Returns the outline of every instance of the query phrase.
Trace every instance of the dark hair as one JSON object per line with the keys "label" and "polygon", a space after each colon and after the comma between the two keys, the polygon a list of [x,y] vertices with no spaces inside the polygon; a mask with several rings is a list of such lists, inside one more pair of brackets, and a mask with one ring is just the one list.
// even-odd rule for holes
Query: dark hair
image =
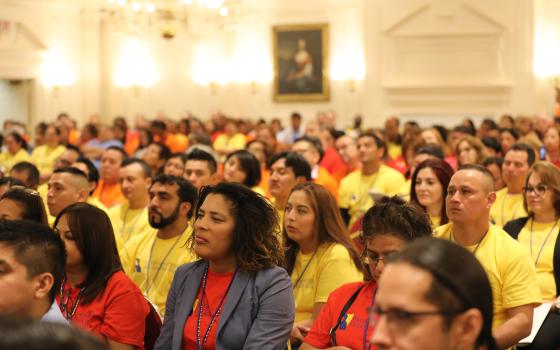
{"label": "dark hair", "polygon": [[82,177],[87,181],[89,182],[88,177],[86,174],[86,173],[79,169],[74,167],[63,167],[53,171],[53,174],[63,173],[67,173],[72,175]]}
{"label": "dark hair", "polygon": [[14,249],[14,256],[17,262],[25,266],[27,270],[28,277],[33,277],[43,273],[48,272],[52,274],[54,279],[53,285],[49,293],[49,300],[51,304],[54,300],[64,276],[66,263],[66,252],[62,241],[59,236],[55,234],[53,230],[46,225],[31,221],[25,220],[18,220],[12,221],[0,220],[0,243],[8,246]]}
{"label": "dark hair", "polygon": [[143,145],[142,142],[142,137],[139,137],[140,142],[138,146],[137,150],[142,149],[146,147],[153,142],[153,133],[147,128],[140,128],[139,130],[139,134],[143,133],[142,132],[146,134],[147,138],[147,142],[146,145]]}
{"label": "dark hair", "polygon": [[294,144],[301,141],[309,143],[319,154],[319,161],[323,158],[324,154],[324,150],[322,146],[321,142],[317,137],[307,136],[303,136],[298,138],[294,141]]}
{"label": "dark hair", "polygon": [[40,174],[38,169],[35,165],[31,163],[26,161],[22,161],[17,163],[11,168],[10,173],[14,172],[22,172],[26,174],[27,180],[24,186],[35,189],[39,184],[40,178]]}
{"label": "dark hair", "polygon": [[492,119],[488,118],[486,118],[482,121],[481,126],[484,125],[485,125],[491,130],[495,130],[499,129],[499,127],[497,123]]}
{"label": "dark hair", "polygon": [[82,256],[84,264],[88,272],[86,281],[82,283],[81,287],[85,288],[83,295],[83,303],[87,304],[91,302],[105,290],[107,280],[111,277],[113,273],[122,269],[122,267],[117,248],[113,228],[110,219],[104,211],[94,206],[84,202],[72,204],[63,209],[57,216],[53,226],[56,230],[62,216],[67,215],[68,224],[76,245]]}
{"label": "dark hair", "polygon": [[477,347],[484,347],[488,350],[498,349],[492,334],[493,308],[492,292],[489,280],[483,267],[472,253],[459,245],[449,241],[436,238],[426,237],[414,241],[409,244],[400,252],[390,258],[389,264],[404,263],[427,272],[432,276],[432,283],[425,296],[425,300],[436,306],[442,311],[450,311],[451,313],[445,317],[444,327],[448,327],[453,319],[460,313],[472,308],[478,309],[481,313],[483,318],[483,323],[481,331],[476,341]]}
{"label": "dark hair", "polygon": [[509,133],[510,135],[514,137],[515,140],[518,140],[520,137],[519,133],[516,129],[510,128],[503,128],[498,132],[501,134],[505,132]]}
{"label": "dark hair", "polygon": [[36,125],[35,130],[35,131],[39,133],[39,134],[44,136],[48,127],[48,124],[45,122],[40,122]]}
{"label": "dark hair", "polygon": [[8,176],[9,177],[4,177],[0,178],[0,186],[3,186],[8,185],[8,189],[9,188],[16,186],[21,186],[25,187],[25,185],[21,180],[13,178]]}
{"label": "dark hair", "polygon": [[80,150],[77,146],[70,144],[66,145],[65,146],[66,150],[70,150],[76,152],[78,155],[78,157],[82,156],[82,154]]}
{"label": "dark hair", "polygon": [[37,191],[22,187],[14,186],[16,187],[12,187],[1,196],[0,200],[7,199],[17,202],[21,206],[23,215],[22,219],[36,222],[41,224],[48,225],[48,220],[47,215],[43,201],[40,195]]}
{"label": "dark hair", "polygon": [[489,157],[484,160],[483,165],[484,166],[486,167],[493,164],[497,165],[501,173],[501,169],[504,162],[504,159],[501,157]]}
{"label": "dark hair", "polygon": [[419,203],[415,188],[415,186],[418,174],[423,168],[430,168],[435,174],[442,188],[442,206],[440,215],[441,219],[440,224],[442,225],[448,223],[448,219],[446,211],[446,205],[447,189],[451,178],[454,172],[450,165],[446,162],[440,159],[427,159],[419,164],[416,168],[411,178],[410,201],[412,203],[427,211],[427,209]]}
{"label": "dark hair", "polygon": [[281,152],[273,155],[269,162],[269,168],[271,168],[274,163],[281,159],[285,159],[285,167],[291,168],[296,178],[303,176],[308,181],[312,181],[311,172],[311,168],[308,162],[300,155],[296,153],[292,152]]}
{"label": "dark hair", "polygon": [[525,143],[516,143],[514,144],[513,144],[509,151],[522,151],[526,152],[527,156],[527,162],[530,167],[534,162],[535,162],[536,158],[535,152],[533,148],[527,144]]}
{"label": "dark hair", "polygon": [[190,160],[204,161],[208,163],[208,166],[212,174],[216,173],[217,169],[217,163],[215,159],[211,154],[200,149],[195,148],[191,152],[187,154],[187,162]]}
{"label": "dark hair", "polygon": [[166,123],[160,120],[154,120],[150,122],[150,127],[153,128],[159,129],[165,131],[167,128]]}
{"label": "dark hair", "polygon": [[116,146],[109,146],[105,151],[105,152],[110,150],[114,150],[120,153],[121,155],[121,162],[129,158],[129,157],[127,153],[122,147]]}
{"label": "dark hair", "polygon": [[495,138],[493,137],[484,137],[483,139],[482,137],[482,142],[487,148],[491,148],[492,149],[497,153],[501,153],[502,149],[500,142]]}
{"label": "dark hair", "polygon": [[170,159],[174,158],[178,158],[183,162],[181,163],[186,164],[187,159],[187,155],[185,153],[181,152],[177,152],[170,154],[171,155],[167,158]]}
{"label": "dark hair", "polygon": [[377,148],[386,150],[386,146],[385,143],[375,132],[371,131],[364,131],[358,136],[358,140],[359,138],[368,137],[373,138],[377,147]]}
{"label": "dark hair", "polygon": [[[312,182],[304,182],[295,186],[290,193],[290,197],[294,192],[301,191],[305,192],[311,204],[312,209],[315,214],[314,227],[314,234],[317,236],[319,245],[326,243],[336,244],[340,244],[346,248],[352,260],[357,268],[361,271],[365,270],[360,254],[351,240],[339,210],[335,199],[329,191],[322,186]],[[285,263],[288,274],[292,273],[299,248],[298,244],[288,237],[285,227],[283,230],[283,238],[286,252]]]}
{"label": "dark hair", "polygon": [[[200,194],[200,199],[197,206],[196,215],[198,220],[198,212],[208,195],[215,194],[223,196],[230,205],[230,212],[235,219],[235,225],[233,229],[233,243],[231,250],[235,256],[239,268],[248,272],[254,272],[275,266],[281,266],[283,262],[283,252],[278,237],[278,218],[274,209],[270,202],[245,186],[234,183],[223,182],[216,185],[203,187]],[[190,238],[189,245],[193,250],[195,233]]]}
{"label": "dark hair", "polygon": [[189,135],[189,140],[192,145],[196,144],[200,144],[205,145],[212,147],[212,140],[210,136],[206,133],[197,131],[198,132],[191,132]]}
{"label": "dark hair", "polygon": [[384,234],[390,234],[395,235],[406,241],[410,241],[417,238],[432,235],[432,229],[428,217],[425,212],[416,206],[408,204],[401,198],[397,196],[389,197],[384,196],[378,202],[366,212],[363,219],[363,238],[366,240],[377,235]]}
{"label": "dark hair", "polygon": [[155,145],[159,147],[158,157],[161,159],[167,160],[170,156],[171,155],[171,151],[168,146],[160,142],[152,142],[151,144]]}
{"label": "dark hair", "polygon": [[193,209],[196,205],[197,201],[197,189],[193,186],[191,182],[181,177],[170,175],[163,174],[159,174],[153,178],[150,188],[155,184],[158,183],[166,185],[177,185],[178,187],[177,193],[179,198],[179,202],[182,203],[187,202],[191,204],[191,208],[187,214],[187,218],[191,218],[193,213]]}
{"label": "dark hair", "polygon": [[268,163],[268,160],[270,156],[269,151],[267,146],[263,141],[256,139],[253,140],[249,141],[246,145],[245,149],[248,150],[252,144],[257,143],[259,143],[264,146],[263,147],[264,152],[265,156],[265,162]]}
{"label": "dark hair", "polygon": [[259,184],[261,180],[261,174],[260,163],[254,155],[248,151],[244,150],[240,150],[230,153],[226,158],[224,164],[231,158],[235,156],[238,160],[241,169],[246,175],[243,184],[248,187],[251,188]]}
{"label": "dark hair", "polygon": [[291,114],[291,118],[294,119],[294,118],[300,120],[302,119],[302,117],[300,113],[298,112],[292,112]]}
{"label": "dark hair", "polygon": [[108,349],[99,339],[92,335],[76,328],[65,325],[52,322],[43,322],[9,318],[0,318],[0,333],[3,335],[0,338],[0,350],[104,350]]}
{"label": "dark hair", "polygon": [[88,169],[88,172],[87,177],[89,182],[94,182],[97,184],[99,181],[99,173],[97,169],[93,163],[89,158],[82,156],[81,157],[80,156],[76,162],[77,163],[81,163],[85,164]]}
{"label": "dark hair", "polygon": [[435,143],[430,143],[426,144],[422,144],[415,150],[414,154],[417,155],[423,154],[432,156],[442,160],[445,158],[444,152],[440,145]]}
{"label": "dark hair", "polygon": [[98,136],[98,129],[96,125],[92,123],[87,123],[89,124],[84,125],[83,129],[88,131],[94,138],[97,138]]}
{"label": "dark hair", "polygon": [[9,136],[13,137],[17,144],[18,143],[20,146],[20,147],[26,150],[27,150],[27,143],[21,134],[15,131],[10,131],[4,138],[4,140]]}
{"label": "dark hair", "polygon": [[144,160],[137,158],[129,158],[125,160],[121,163],[121,168],[134,164],[139,164],[142,170],[143,175],[145,179],[146,178],[151,177],[151,170],[149,166]]}

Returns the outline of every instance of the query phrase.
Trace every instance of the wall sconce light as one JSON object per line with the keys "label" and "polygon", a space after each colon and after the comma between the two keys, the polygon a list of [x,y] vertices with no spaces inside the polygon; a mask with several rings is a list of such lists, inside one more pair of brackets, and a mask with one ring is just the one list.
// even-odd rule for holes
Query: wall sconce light
{"label": "wall sconce light", "polygon": [[61,88],[74,85],[76,79],[73,71],[70,69],[68,64],[62,55],[56,51],[50,51],[46,56],[41,68],[41,75],[44,86],[52,89],[54,97],[58,97]]}

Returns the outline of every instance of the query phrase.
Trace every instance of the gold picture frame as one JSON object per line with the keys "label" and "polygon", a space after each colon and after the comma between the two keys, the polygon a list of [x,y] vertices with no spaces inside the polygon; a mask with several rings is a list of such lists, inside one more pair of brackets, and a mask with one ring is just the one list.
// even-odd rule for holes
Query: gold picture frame
{"label": "gold picture frame", "polygon": [[273,100],[279,102],[328,101],[330,97],[329,74],[329,26],[325,23],[317,24],[281,25],[272,26],[273,45],[274,79]]}

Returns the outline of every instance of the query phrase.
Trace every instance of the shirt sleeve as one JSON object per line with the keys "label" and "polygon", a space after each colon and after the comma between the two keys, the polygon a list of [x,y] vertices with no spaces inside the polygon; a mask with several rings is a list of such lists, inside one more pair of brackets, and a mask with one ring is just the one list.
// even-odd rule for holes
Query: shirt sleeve
{"label": "shirt sleeve", "polygon": [[347,283],[361,281],[363,280],[363,274],[357,269],[352,260],[349,253],[345,247],[339,244],[335,244],[327,250],[318,264],[318,269],[319,267],[316,292],[314,300],[314,303],[322,303],[326,302],[330,293],[337,288]]}
{"label": "shirt sleeve", "polygon": [[126,279],[122,279],[118,280],[118,286],[114,286],[113,290],[108,292],[112,294],[108,298],[103,323],[100,329],[100,333],[104,336],[116,342],[143,348],[144,342],[145,324],[148,311],[147,303],[137,287],[134,286],[132,281],[123,275]]}
{"label": "shirt sleeve", "polygon": [[348,182],[346,178],[344,178],[341,182],[339,187],[338,194],[338,205],[340,208],[347,209],[349,208],[349,204],[348,200],[349,196]]}
{"label": "shirt sleeve", "polygon": [[316,348],[324,349],[333,346],[330,337],[330,330],[336,321],[334,311],[334,307],[338,300],[333,300],[333,295],[331,294],[326,303],[321,310],[320,314],[314,322],[307,336],[305,337],[304,342]]}
{"label": "shirt sleeve", "polygon": [[522,251],[520,245],[517,249],[510,249],[509,258],[504,267],[504,276],[502,293],[503,297],[503,307],[507,309],[529,304],[540,304],[542,300],[539,289],[534,265],[528,253]]}

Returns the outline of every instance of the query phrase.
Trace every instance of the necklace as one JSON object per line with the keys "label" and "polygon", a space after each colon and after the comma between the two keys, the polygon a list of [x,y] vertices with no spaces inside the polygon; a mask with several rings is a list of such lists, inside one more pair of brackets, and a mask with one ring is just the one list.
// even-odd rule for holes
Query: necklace
{"label": "necklace", "polygon": [[293,288],[295,291],[295,289],[298,285],[306,271],[310,265],[310,264],[314,258],[316,253],[316,251],[314,251],[310,259],[305,266],[303,270],[299,275],[297,278],[295,283],[294,283]]}
{"label": "necklace", "polygon": [[217,317],[220,315],[223,304],[232,285],[237,272],[237,268],[235,271],[230,282],[229,283],[224,295],[223,295],[217,308],[213,314],[211,312],[209,302],[208,304],[208,308],[211,314],[211,318],[208,326],[202,339],[200,339],[200,327],[202,311],[202,306],[205,295],[205,291],[208,277],[208,265],[206,265],[204,273],[202,280],[202,287],[200,299],[198,306],[197,328],[196,331],[196,346],[197,350],[203,350],[204,345],[209,335],[211,329]]}
{"label": "necklace", "polygon": [[[556,221],[548,233],[538,252],[537,256],[535,260],[535,266],[537,266],[537,264],[540,258],[542,251],[544,248],[551,234],[554,230],[557,225],[558,221],[557,219]],[[533,227],[534,219],[531,219],[530,232],[530,247],[531,257],[533,257]]]}
{"label": "necklace", "polygon": [[[476,253],[482,242],[486,236],[488,232],[488,230],[481,238],[479,241],[476,245],[475,250],[474,248],[473,255],[477,256],[476,255]],[[450,233],[450,240],[456,243],[458,242],[454,239],[453,232],[452,230]]]}
{"label": "necklace", "polygon": [[152,243],[146,269],[146,295],[149,295],[150,290],[154,282],[159,274],[162,267],[164,263],[175,247],[179,241],[183,234],[178,235],[175,241],[167,252],[164,257],[160,262],[155,274],[152,280],[152,284],[150,284],[150,268],[152,257],[153,252],[157,238],[157,233]]}
{"label": "necklace", "polygon": [[66,298],[64,298],[64,286],[67,280],[65,276],[60,286],[60,305],[61,311],[63,315],[67,321],[71,321],[78,308],[82,295],[85,289],[84,287],[80,288],[78,295],[74,304],[69,311],[68,305],[70,301],[71,288],[66,292]]}
{"label": "necklace", "polygon": [[121,227],[120,234],[124,241],[125,242],[127,242],[131,236],[134,231],[134,229],[139,219],[144,213],[147,209],[147,207],[144,208],[141,213],[137,215],[137,216],[133,221],[128,230],[127,229],[128,233],[125,239],[124,232],[125,234],[126,218],[127,218],[130,207],[129,205],[126,209],[123,220],[123,223]]}

